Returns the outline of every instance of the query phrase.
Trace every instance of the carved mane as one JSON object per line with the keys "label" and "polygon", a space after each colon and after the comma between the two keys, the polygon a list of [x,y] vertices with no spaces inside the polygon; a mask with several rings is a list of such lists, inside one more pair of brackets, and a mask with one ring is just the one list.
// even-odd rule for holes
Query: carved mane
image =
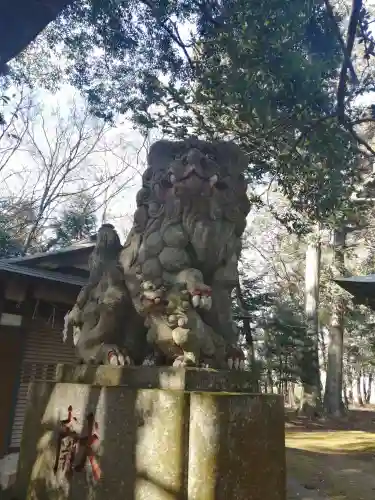
{"label": "carved mane", "polygon": [[235,144],[231,142],[218,141],[210,143],[192,138],[184,141],[170,141],[162,140],[153,144],[148,155],[148,167],[142,177],[142,187],[136,195],[137,208],[134,218],[134,230],[139,233],[144,233],[150,221],[164,217],[172,221],[181,215],[182,204],[178,196],[166,198],[166,191],[168,184],[168,174],[171,169],[178,167],[181,156],[192,148],[198,149],[205,155],[213,159],[212,163],[215,167],[219,178],[220,186],[225,186],[225,189],[216,189],[210,199],[211,205],[215,204],[220,213],[219,217],[236,224],[236,235],[241,236],[246,224],[246,217],[250,208],[250,204],[246,194],[247,186],[243,174],[248,165],[247,158]]}

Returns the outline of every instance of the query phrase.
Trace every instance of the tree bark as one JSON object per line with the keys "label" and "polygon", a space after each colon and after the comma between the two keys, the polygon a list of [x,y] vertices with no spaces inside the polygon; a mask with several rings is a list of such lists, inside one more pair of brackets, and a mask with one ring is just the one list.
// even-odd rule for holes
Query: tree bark
{"label": "tree bark", "polygon": [[347,378],[348,396],[349,404],[353,404],[354,400],[353,399],[353,380],[352,367],[348,366],[347,369]]}
{"label": "tree bark", "polygon": [[312,418],[318,416],[321,412],[320,374],[318,353],[319,339],[319,324],[318,315],[319,293],[320,271],[321,246],[320,239],[320,232],[318,227],[318,229],[309,243],[306,253],[305,276],[305,309],[307,326],[306,331],[306,337],[303,352],[301,380],[303,385],[303,391],[300,404],[299,414]]}
{"label": "tree bark", "polygon": [[241,312],[243,315],[242,319],[246,341],[249,349],[250,359],[250,364],[252,368],[254,368],[255,362],[254,342],[253,339],[251,325],[249,312],[247,310],[245,302],[243,296],[241,285],[239,281],[237,281],[236,288],[236,293]]}
{"label": "tree bark", "polygon": [[290,408],[295,408],[296,406],[296,402],[294,388],[294,383],[290,383],[288,386],[288,400]]}
{"label": "tree bark", "polygon": [[249,350],[250,360],[250,367],[253,373],[255,386],[254,389],[259,391],[260,376],[260,372],[256,368],[254,341],[252,334],[252,330],[249,311],[248,311],[245,303],[241,286],[239,279],[236,285],[236,293],[239,307],[243,316],[242,318],[244,331],[247,345]]}
{"label": "tree bark", "polygon": [[[324,399],[324,409],[327,414],[335,416],[341,416],[344,412],[344,407],[342,399],[343,371],[343,317],[345,304],[340,291],[336,290],[332,297],[332,303],[331,322],[329,330],[327,373],[326,385]],[[342,277],[345,273],[345,266],[344,257],[346,234],[345,229],[339,230],[335,229],[333,236],[333,265],[334,275]]]}
{"label": "tree bark", "polygon": [[344,376],[343,381],[343,395],[345,407],[348,409],[349,407],[349,402],[347,390],[347,384]]}
{"label": "tree bark", "polygon": [[274,385],[272,377],[271,370],[267,369],[267,379],[268,393],[273,394],[274,392],[273,387]]}
{"label": "tree bark", "polygon": [[367,395],[366,378],[366,374],[364,371],[362,379],[362,398],[365,403],[366,403],[367,399]]}
{"label": "tree bark", "polygon": [[372,388],[372,380],[373,376],[371,371],[368,375],[368,389],[366,395],[366,404],[370,404]]}
{"label": "tree bark", "polygon": [[364,405],[362,396],[361,391],[361,371],[359,371],[356,378],[357,397],[357,403],[361,406],[363,406]]}

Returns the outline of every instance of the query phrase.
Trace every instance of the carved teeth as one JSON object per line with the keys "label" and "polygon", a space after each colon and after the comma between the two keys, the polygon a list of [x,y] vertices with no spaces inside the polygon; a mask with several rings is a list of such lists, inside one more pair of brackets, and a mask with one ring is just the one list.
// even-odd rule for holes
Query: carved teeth
{"label": "carved teeth", "polygon": [[207,310],[210,310],[212,306],[212,298],[208,296],[202,296],[200,302],[200,307]]}
{"label": "carved teeth", "polygon": [[178,326],[180,327],[184,327],[186,323],[185,319],[181,317],[178,320]]}
{"label": "carved teeth", "polygon": [[198,295],[194,295],[192,298],[192,303],[193,307],[197,308],[200,304],[200,297]]}
{"label": "carved teeth", "polygon": [[152,290],[154,289],[154,287],[153,283],[149,281],[146,281],[142,283],[141,286],[145,291]]}
{"label": "carved teeth", "polygon": [[173,185],[176,181],[176,176],[174,174],[170,174],[170,181]]}
{"label": "carved teeth", "polygon": [[209,180],[210,187],[212,187],[216,184],[218,180],[218,176],[216,174],[212,176],[211,176]]}

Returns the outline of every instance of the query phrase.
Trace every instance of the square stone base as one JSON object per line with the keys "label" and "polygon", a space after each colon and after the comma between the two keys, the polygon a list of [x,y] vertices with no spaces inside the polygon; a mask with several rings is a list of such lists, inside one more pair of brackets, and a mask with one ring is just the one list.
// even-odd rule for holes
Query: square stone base
{"label": "square stone base", "polygon": [[[146,367],[133,368],[57,366],[54,380],[33,382],[30,386],[28,410],[24,427],[17,478],[14,493],[17,498],[31,500],[106,500],[110,498],[128,500],[285,500],[285,488],[284,410],[282,398],[270,395],[251,394],[251,375],[245,372],[218,372],[207,370]],[[62,459],[72,455],[60,453],[60,460],[55,470],[60,421],[67,420],[70,405],[72,420],[69,429],[76,431],[76,438],[63,438],[63,444],[77,452],[70,475],[65,473],[70,469]],[[97,436],[89,450],[91,458],[84,455],[89,440],[81,439],[89,434]],[[96,424],[90,434],[86,418],[91,412],[94,416]],[[82,457],[84,468],[79,467]]]}

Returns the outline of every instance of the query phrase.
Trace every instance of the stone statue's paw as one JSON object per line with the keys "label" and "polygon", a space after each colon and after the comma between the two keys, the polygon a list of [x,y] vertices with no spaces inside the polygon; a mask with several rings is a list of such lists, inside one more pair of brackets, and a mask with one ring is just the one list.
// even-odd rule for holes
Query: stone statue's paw
{"label": "stone statue's paw", "polygon": [[228,358],[227,362],[228,364],[228,368],[231,370],[237,370],[244,371],[245,369],[245,361],[240,359],[241,358]]}
{"label": "stone statue's paw", "polygon": [[150,355],[145,358],[142,364],[142,366],[156,366],[156,357],[154,355]]}
{"label": "stone statue's paw", "polygon": [[227,357],[226,357],[229,370],[238,370],[242,371],[245,370],[245,357],[243,351],[239,348],[234,346],[230,346],[227,351]]}
{"label": "stone statue's paw", "polygon": [[190,358],[183,355],[181,355],[176,358],[173,363],[173,367],[192,367],[196,366],[196,363],[191,359]]}
{"label": "stone statue's paw", "polygon": [[130,357],[127,355],[124,356],[123,354],[115,349],[110,349],[107,355],[108,364],[109,364],[113,366],[130,366],[132,363]]}
{"label": "stone statue's paw", "polygon": [[144,308],[149,309],[154,307],[163,305],[165,301],[164,300],[165,288],[162,286],[158,287],[150,281],[144,281],[141,285],[141,293],[140,297]]}
{"label": "stone statue's paw", "polygon": [[184,314],[180,313],[175,313],[177,314],[172,314],[168,315],[167,319],[168,323],[168,326],[173,329],[179,327],[184,327],[187,325],[188,321],[188,317]]}
{"label": "stone statue's paw", "polygon": [[202,284],[189,291],[191,296],[191,301],[194,308],[198,308],[206,310],[210,310],[212,306],[212,291],[210,287],[206,285]]}
{"label": "stone statue's paw", "polygon": [[204,369],[218,369],[214,360],[209,358],[204,358],[206,359],[202,359],[199,366]]}

